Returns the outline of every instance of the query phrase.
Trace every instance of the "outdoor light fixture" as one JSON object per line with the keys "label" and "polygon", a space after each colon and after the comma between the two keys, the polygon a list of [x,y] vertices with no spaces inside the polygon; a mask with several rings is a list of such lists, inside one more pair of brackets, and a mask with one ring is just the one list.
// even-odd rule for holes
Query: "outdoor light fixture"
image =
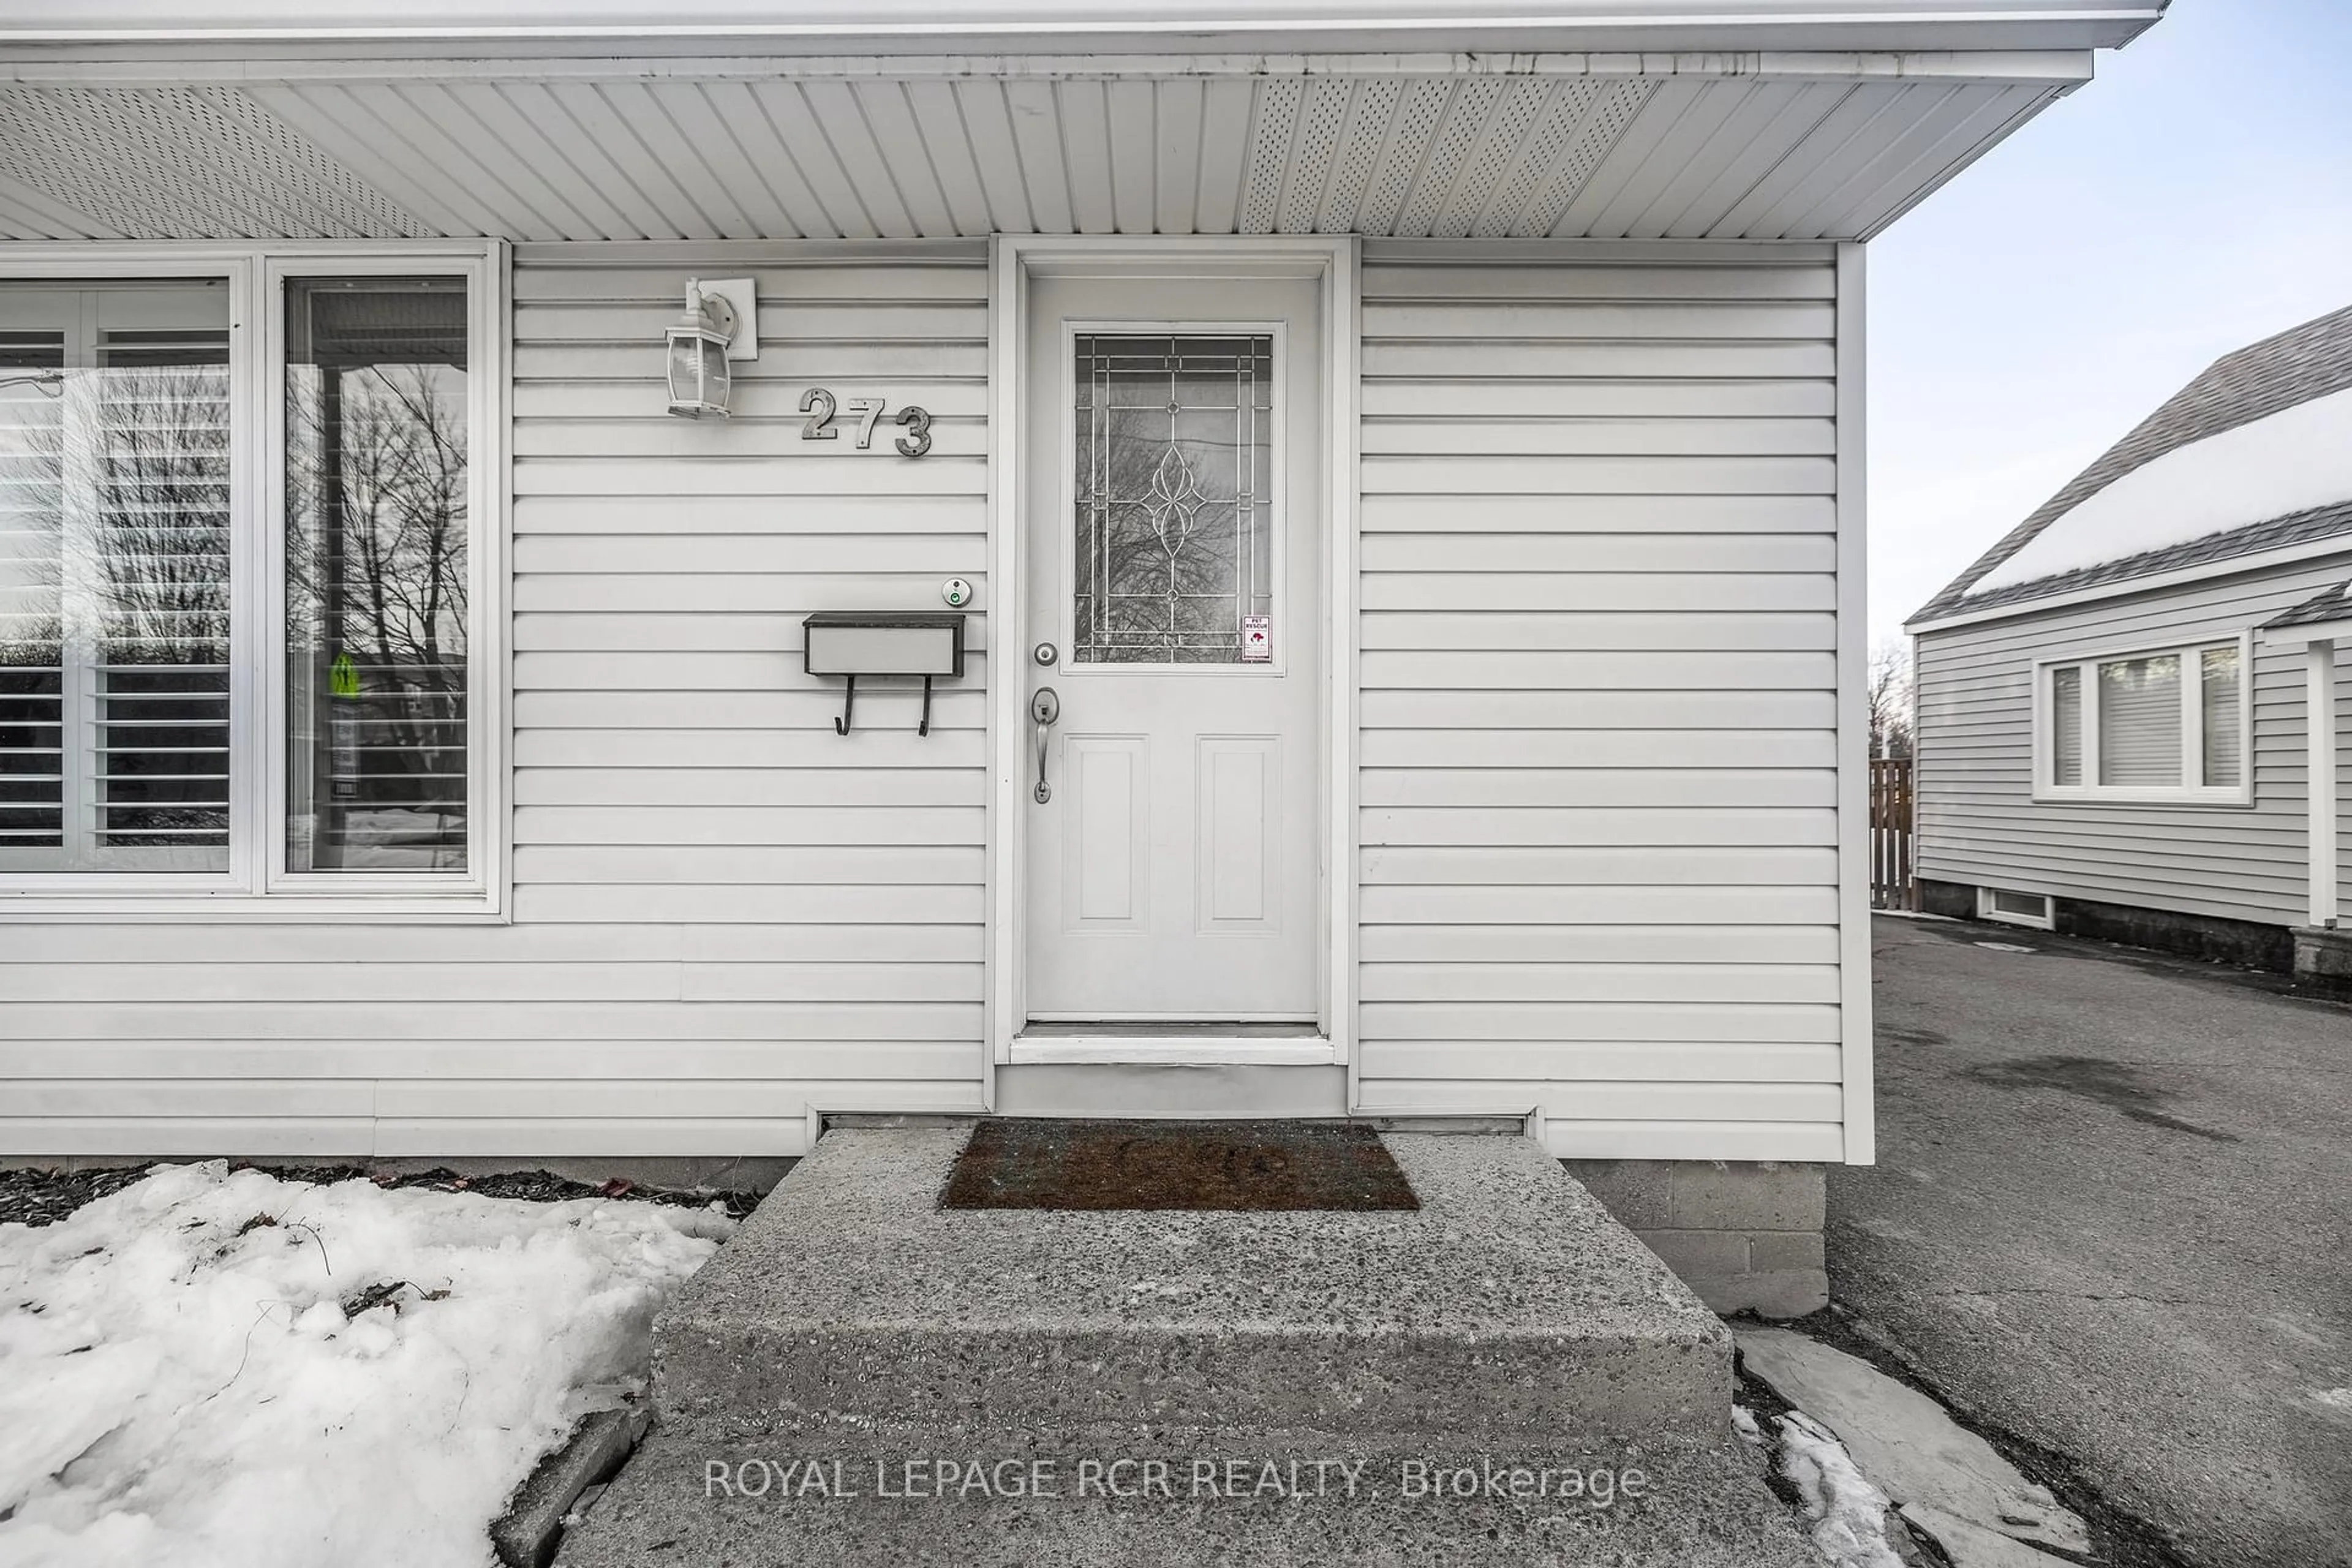
{"label": "outdoor light fixture", "polygon": [[666,329],[670,414],[688,418],[728,417],[731,384],[729,349],[738,325],[738,312],[724,294],[706,292],[699,279],[688,279],[685,315],[679,322]]}

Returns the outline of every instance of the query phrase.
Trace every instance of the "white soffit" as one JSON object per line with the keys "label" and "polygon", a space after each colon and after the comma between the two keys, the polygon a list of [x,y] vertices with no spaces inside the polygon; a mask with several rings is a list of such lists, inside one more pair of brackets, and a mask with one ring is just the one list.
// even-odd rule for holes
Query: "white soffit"
{"label": "white soffit", "polygon": [[1983,57],[1518,57],[1506,67],[1468,59],[1257,61],[1255,73],[1195,60],[1160,74],[1076,60],[990,70],[984,62],[835,61],[817,69],[651,70],[617,78],[608,61],[524,76],[488,65],[345,79],[94,87],[0,82],[0,237],[26,239],[499,237],[520,240],[946,237],[1005,233],[1353,233],[1381,237],[1864,239],[2089,73],[2087,54]]}

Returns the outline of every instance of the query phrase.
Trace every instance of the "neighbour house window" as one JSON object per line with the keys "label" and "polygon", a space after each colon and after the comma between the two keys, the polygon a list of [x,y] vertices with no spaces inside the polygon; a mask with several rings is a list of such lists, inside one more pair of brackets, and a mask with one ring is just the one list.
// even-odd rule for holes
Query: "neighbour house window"
{"label": "neighbour house window", "polygon": [[484,442],[496,442],[484,373],[488,257],[434,255],[434,267],[352,256],[284,261],[213,253],[218,275],[0,279],[0,889],[7,909],[121,898],[128,907],[221,907],[221,893],[425,898],[439,909],[452,894],[488,908],[486,789],[494,786],[478,665],[495,624],[483,595]]}
{"label": "neighbour house window", "polygon": [[2246,649],[2242,641],[2093,658],[2044,666],[2039,699],[2042,738],[2037,793],[2056,797],[2242,801],[2245,797]]}

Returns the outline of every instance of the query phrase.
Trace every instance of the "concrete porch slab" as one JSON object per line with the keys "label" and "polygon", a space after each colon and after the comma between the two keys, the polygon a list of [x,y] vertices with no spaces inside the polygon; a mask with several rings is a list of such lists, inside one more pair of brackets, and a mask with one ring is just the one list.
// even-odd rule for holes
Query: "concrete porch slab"
{"label": "concrete porch slab", "polygon": [[1498,1135],[1383,1134],[1423,1205],[1418,1212],[941,1211],[937,1204],[968,1127],[832,1131],[675,1301],[656,1330],[656,1433],[562,1550],[570,1568],[686,1568],[715,1563],[1120,1565],[1557,1564],[1563,1568],[1808,1568],[1812,1551],[1730,1430],[1730,1335],[1685,1287],[1531,1141]]}
{"label": "concrete porch slab", "polygon": [[1398,1133],[1385,1139],[1423,1205],[1418,1213],[941,1212],[935,1203],[969,1130],[947,1127],[830,1132],[673,1304],[656,1340],[656,1408],[665,1426],[734,1435],[849,1432],[878,1425],[990,1432],[1295,1433],[1449,1443],[1511,1438],[1558,1443],[1674,1436],[1713,1441],[1728,1433],[1730,1335],[1697,1298],[1534,1143],[1522,1138]]}

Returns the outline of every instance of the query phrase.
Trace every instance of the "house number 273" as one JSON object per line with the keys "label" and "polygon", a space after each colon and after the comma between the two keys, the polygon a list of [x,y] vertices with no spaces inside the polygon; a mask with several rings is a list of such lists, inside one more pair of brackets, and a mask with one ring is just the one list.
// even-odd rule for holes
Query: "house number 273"
{"label": "house number 273", "polygon": [[[801,398],[798,411],[809,416],[803,425],[803,440],[835,440],[841,434],[835,422],[844,408],[856,426],[856,446],[859,450],[870,449],[875,426],[886,410],[883,399],[851,399],[845,405],[838,404],[832,391],[823,387],[810,387]],[[893,421],[908,432],[895,440],[896,450],[908,458],[920,458],[931,448],[931,414],[918,405],[903,405]]]}

